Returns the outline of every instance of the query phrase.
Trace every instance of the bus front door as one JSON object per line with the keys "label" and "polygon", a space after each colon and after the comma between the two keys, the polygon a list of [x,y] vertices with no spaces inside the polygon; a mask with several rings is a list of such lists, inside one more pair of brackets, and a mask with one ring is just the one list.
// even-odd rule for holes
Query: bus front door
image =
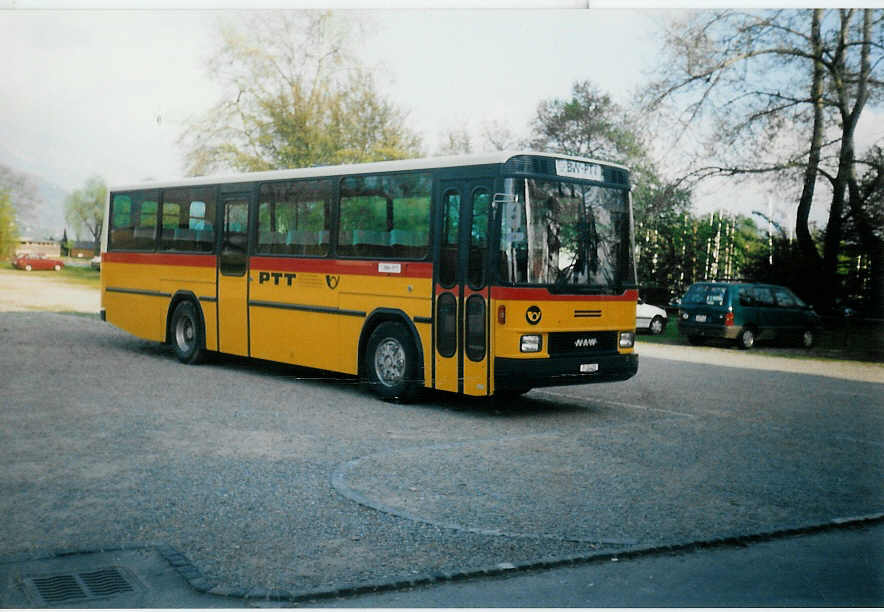
{"label": "bus front door", "polygon": [[221,248],[218,258],[218,297],[219,351],[226,353],[243,356],[249,356],[248,319],[247,305],[248,295],[248,219],[249,199],[244,197],[230,197],[222,201],[223,211],[223,228]]}
{"label": "bus front door", "polygon": [[435,308],[434,319],[435,348],[434,363],[434,383],[436,389],[459,392],[469,395],[484,396],[490,392],[489,295],[487,274],[488,266],[488,223],[492,193],[492,178],[442,181],[440,187],[440,201],[436,243],[438,247],[436,273],[434,281]]}

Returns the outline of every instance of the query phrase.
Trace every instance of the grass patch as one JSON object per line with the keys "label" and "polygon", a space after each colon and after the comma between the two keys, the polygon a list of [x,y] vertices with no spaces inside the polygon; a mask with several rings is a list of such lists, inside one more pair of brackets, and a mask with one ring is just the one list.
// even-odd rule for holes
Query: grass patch
{"label": "grass patch", "polygon": [[81,266],[65,265],[61,270],[57,272],[53,270],[33,270],[29,272],[15,268],[12,264],[8,262],[0,266],[0,270],[23,275],[42,277],[62,281],[68,283],[100,289],[100,272],[87,266]]}
{"label": "grass patch", "polygon": [[89,267],[69,266],[65,266],[60,272],[50,272],[59,276],[57,278],[76,284],[84,285],[96,288],[100,288],[100,272]]}

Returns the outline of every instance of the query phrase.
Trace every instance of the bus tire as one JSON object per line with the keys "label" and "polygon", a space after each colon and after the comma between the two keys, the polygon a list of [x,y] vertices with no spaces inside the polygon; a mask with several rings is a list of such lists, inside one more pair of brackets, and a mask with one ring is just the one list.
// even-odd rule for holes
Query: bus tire
{"label": "bus tire", "polygon": [[172,315],[170,329],[170,339],[177,358],[184,364],[197,364],[203,361],[206,355],[205,342],[205,332],[199,315],[193,302],[185,299],[175,307]]}
{"label": "bus tire", "polygon": [[410,333],[402,324],[388,321],[380,324],[373,330],[366,346],[364,361],[365,379],[372,392],[383,400],[413,401],[418,389],[417,363],[418,365],[417,351]]}

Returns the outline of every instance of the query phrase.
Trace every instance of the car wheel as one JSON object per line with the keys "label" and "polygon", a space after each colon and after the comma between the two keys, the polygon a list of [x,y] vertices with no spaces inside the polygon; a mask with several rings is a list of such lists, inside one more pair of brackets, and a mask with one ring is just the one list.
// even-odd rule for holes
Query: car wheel
{"label": "car wheel", "polygon": [[171,323],[171,340],[176,356],[184,364],[197,364],[204,360],[206,354],[205,343],[205,334],[200,317],[192,301],[183,301],[177,305],[173,312]]}
{"label": "car wheel", "polygon": [[688,340],[691,345],[698,346],[702,346],[705,342],[704,337],[693,335],[688,336]]}
{"label": "car wheel", "polygon": [[57,264],[55,264],[53,269],[57,272],[61,270],[61,265]]}
{"label": "car wheel", "polygon": [[737,338],[737,344],[740,349],[748,349],[754,346],[756,338],[755,332],[750,326],[742,329]]}
{"label": "car wheel", "polygon": [[653,335],[658,335],[662,334],[665,328],[666,322],[661,316],[657,315],[652,320],[649,325],[649,332]]}
{"label": "car wheel", "polygon": [[30,271],[32,270],[32,266],[29,264],[28,264],[24,266],[25,271]]}
{"label": "car wheel", "polygon": [[803,347],[808,349],[812,347],[815,343],[816,338],[814,331],[810,329],[807,329],[803,331],[801,338],[801,342]]}
{"label": "car wheel", "polygon": [[410,333],[403,325],[393,322],[383,322],[372,332],[366,348],[364,362],[364,372],[367,384],[378,397],[385,400],[411,401],[417,393],[417,353]]}

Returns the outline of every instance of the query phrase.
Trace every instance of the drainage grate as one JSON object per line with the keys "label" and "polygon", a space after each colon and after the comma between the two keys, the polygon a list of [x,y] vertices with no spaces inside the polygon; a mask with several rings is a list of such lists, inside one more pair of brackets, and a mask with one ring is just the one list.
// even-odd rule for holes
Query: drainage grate
{"label": "drainage grate", "polygon": [[136,581],[123,568],[115,567],[109,567],[86,572],[49,576],[28,577],[24,579],[25,586],[32,595],[37,595],[43,604],[49,605],[83,601],[114,596],[120,594],[135,591]]}
{"label": "drainage grate", "polygon": [[37,592],[44,601],[48,604],[60,603],[68,601],[89,598],[72,575],[62,575],[42,578],[33,578],[32,580]]}

